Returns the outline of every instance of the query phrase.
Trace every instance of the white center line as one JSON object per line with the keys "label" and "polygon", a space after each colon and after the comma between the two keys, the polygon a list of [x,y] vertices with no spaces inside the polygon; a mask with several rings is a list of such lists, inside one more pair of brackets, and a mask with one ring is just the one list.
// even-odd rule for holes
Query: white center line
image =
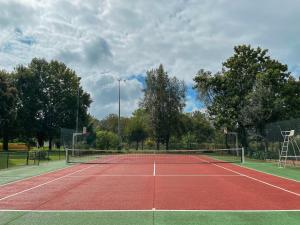
{"label": "white center line", "polygon": [[153,176],[156,176],[156,164],[154,160],[153,169]]}

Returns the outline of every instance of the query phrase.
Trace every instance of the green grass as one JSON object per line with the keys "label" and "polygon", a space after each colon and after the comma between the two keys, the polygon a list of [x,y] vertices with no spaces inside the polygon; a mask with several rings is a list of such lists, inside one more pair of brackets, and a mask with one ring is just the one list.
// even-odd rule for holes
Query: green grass
{"label": "green grass", "polygon": [[14,225],[18,224],[27,225],[41,225],[48,224],[57,225],[61,224],[66,225],[83,225],[81,224],[90,225],[168,225],[237,225],[263,225],[267,224],[278,225],[286,224],[291,225],[298,225],[300,220],[300,212],[195,212],[171,212],[165,211],[163,212],[141,211],[139,212],[0,212],[0,224],[7,224]]}
{"label": "green grass", "polygon": [[243,164],[241,164],[242,166],[258,170],[264,172],[279,176],[285,177],[290,179],[294,179],[295,180],[300,181],[300,168],[298,167],[293,167],[279,168],[276,162],[270,162],[260,161],[256,160],[246,159],[246,162]]}
{"label": "green grass", "polygon": [[[35,157],[35,161],[31,156],[27,162],[27,154],[28,152],[17,151],[15,152],[9,152],[9,159],[7,159],[8,155],[6,152],[0,152],[0,169],[5,169],[14,167],[19,166],[23,166],[28,165],[32,165],[40,163],[38,162],[49,161],[64,160],[65,158],[65,152],[63,151],[49,151],[51,152],[45,151],[41,151],[41,153],[40,160],[36,159],[39,157]],[[31,151],[31,155],[36,151]]]}

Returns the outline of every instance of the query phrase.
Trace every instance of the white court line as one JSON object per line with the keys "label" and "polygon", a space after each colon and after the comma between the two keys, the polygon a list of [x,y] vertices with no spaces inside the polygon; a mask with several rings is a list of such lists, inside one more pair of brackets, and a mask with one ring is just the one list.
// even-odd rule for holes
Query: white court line
{"label": "white court line", "polygon": [[35,189],[48,184],[58,180],[60,180],[64,178],[77,173],[96,166],[97,165],[91,165],[91,166],[81,169],[71,173],[65,175],[49,181],[45,182],[33,187],[26,189],[22,191],[18,192],[15,193],[2,198],[0,198],[0,201],[4,200],[8,198],[13,197],[22,193]]}
{"label": "white court line", "polygon": [[72,175],[68,177],[72,177],[77,178],[86,177],[150,177],[154,176],[161,177],[239,177],[243,175],[233,174],[194,174],[181,174],[175,175],[177,174],[170,174],[156,175],[154,171],[153,175],[149,175],[145,174],[146,175],[140,174],[135,175],[133,174],[118,174],[104,175],[106,174],[98,175]]}
{"label": "white court line", "polygon": [[[293,181],[299,183],[300,181],[290,178],[285,177],[278,175],[262,171],[249,167],[241,165],[235,164],[233,164],[242,168],[243,168],[251,170],[262,173],[278,177],[284,179]],[[248,164],[250,163],[245,163]]]}
{"label": "white court line", "polygon": [[248,178],[256,181],[278,189],[284,191],[288,193],[293,194],[299,197],[300,197],[300,193],[297,193],[275,185],[269,183],[258,179],[238,172],[227,168],[219,165],[213,164],[216,166],[232,172],[246,177]]}
{"label": "white court line", "polygon": [[0,208],[0,212],[22,212],[41,213],[65,213],[72,212],[85,213],[100,212],[98,213],[105,212],[150,212],[154,211],[159,212],[223,212],[234,213],[238,212],[247,213],[255,212],[259,213],[276,212],[300,212],[300,209],[282,210],[276,210],[278,209],[270,210],[164,210],[158,209],[152,208],[154,209],[138,210],[89,210],[12,210],[7,209],[1,210]]}
{"label": "white court line", "polygon": [[[52,173],[67,169],[72,167],[72,166],[76,167],[73,165],[69,165],[71,166],[67,165],[69,166],[63,168],[57,169],[52,170],[48,172],[40,174],[27,177],[26,178],[17,180],[3,184],[0,184],[0,188],[1,187],[15,183],[19,182],[33,178],[41,176]],[[79,165],[78,163],[77,165]]]}
{"label": "white court line", "polygon": [[153,176],[156,176],[156,164],[154,160],[153,169]]}
{"label": "white court line", "polygon": [[[286,192],[297,196],[300,197],[300,194],[286,189],[269,183],[258,179],[247,175],[227,168],[216,164],[217,163],[212,163],[210,164],[214,164],[213,165],[226,170],[234,173],[248,178],[253,180],[264,184],[269,186]],[[209,161],[203,159],[199,159],[202,161],[207,162],[209,163]]]}

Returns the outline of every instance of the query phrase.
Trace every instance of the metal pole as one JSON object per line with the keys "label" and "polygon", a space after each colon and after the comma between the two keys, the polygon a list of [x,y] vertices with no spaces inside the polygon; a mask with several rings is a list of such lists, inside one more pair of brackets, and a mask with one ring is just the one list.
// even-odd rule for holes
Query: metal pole
{"label": "metal pole", "polygon": [[[76,133],[80,132],[78,131],[79,123],[79,103],[80,87],[80,83],[81,77],[78,77],[78,83],[77,98],[77,106],[76,121],[76,129],[75,133]],[[75,136],[75,141],[74,138],[73,139],[73,155],[74,153],[75,142],[77,143],[77,136]]]}
{"label": "metal pole", "polygon": [[118,102],[119,106],[118,111],[118,134],[119,144],[118,149],[122,148],[121,147],[121,141],[120,126],[120,94],[121,96],[120,89],[120,85],[121,79],[118,79],[118,83],[119,81],[118,86],[119,84],[118,89]]}
{"label": "metal pole", "polygon": [[78,129],[79,117],[79,95],[80,85],[78,84],[77,99],[77,106],[76,121],[76,133],[78,133]]}

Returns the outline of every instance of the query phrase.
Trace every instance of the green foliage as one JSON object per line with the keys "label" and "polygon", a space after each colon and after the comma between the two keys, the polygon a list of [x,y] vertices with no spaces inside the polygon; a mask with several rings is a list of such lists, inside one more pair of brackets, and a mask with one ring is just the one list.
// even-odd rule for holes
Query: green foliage
{"label": "green foliage", "polygon": [[12,82],[11,81],[11,75],[8,73],[4,71],[0,71],[0,135],[3,139],[3,148],[4,150],[8,150],[8,142],[9,138],[12,134],[13,130],[15,130],[14,124],[17,110],[18,97],[18,93],[16,88],[14,87]]}
{"label": "green foliage", "polygon": [[[59,135],[59,128],[61,127],[74,128],[76,119],[77,107],[79,110],[79,128],[86,124],[88,119],[87,110],[91,103],[91,100],[89,94],[83,91],[82,87],[80,87],[80,79],[74,71],[66,67],[66,65],[57,61],[46,62],[46,60],[34,58],[27,67],[21,65],[16,68],[15,73],[15,87],[19,90],[20,104],[18,111],[18,120],[24,131],[23,134],[27,139],[35,135],[42,146],[44,141],[48,137],[50,149],[51,147],[53,138]],[[77,97],[79,93],[79,108],[77,102]]]}
{"label": "green foliage", "polygon": [[196,111],[192,113],[187,113],[181,114],[179,120],[179,124],[176,130],[177,132],[176,134],[178,137],[185,136],[190,133],[191,134],[195,137],[194,142],[198,143],[199,144],[203,142],[212,141],[214,137],[214,129],[207,117],[202,113],[198,111]]}
{"label": "green foliage", "polygon": [[159,142],[166,142],[166,148],[168,149],[169,140],[178,123],[178,119],[182,110],[185,105],[185,92],[186,88],[183,82],[178,80],[175,77],[171,78],[168,75],[164,70],[163,65],[160,65],[159,68],[151,70],[147,72],[146,83],[146,87],[144,91],[144,98],[142,104],[148,114],[149,114],[151,129],[156,140],[157,144],[157,148],[159,148]]}
{"label": "green foliage", "polygon": [[100,130],[96,132],[96,146],[98,149],[107,150],[113,148],[111,149],[116,149],[118,145],[118,137],[115,133],[108,131],[102,131]]}
{"label": "green foliage", "polygon": [[286,117],[289,113],[287,109],[290,99],[285,99],[284,95],[284,91],[288,92],[295,87],[290,86],[290,90],[286,85],[291,76],[286,65],[284,65],[267,55],[268,51],[260,48],[254,49],[250,46],[243,45],[234,47],[234,55],[224,62],[222,72],[214,74],[208,71],[200,70],[194,79],[196,83],[195,87],[198,90],[200,98],[205,101],[208,111],[216,126],[219,127],[225,126],[232,130],[236,130],[239,132],[243,146],[248,147],[246,128],[253,128],[261,132],[267,122]]}
{"label": "green foliage", "polygon": [[[100,129],[103,130],[112,132],[117,134],[118,132],[118,115],[114,114],[109,114],[108,116],[100,121]],[[124,130],[127,126],[129,119],[124,117],[121,117],[120,120],[120,134],[124,139],[125,132]]]}
{"label": "green foliage", "polygon": [[126,134],[129,142],[135,142],[136,144],[136,149],[140,148],[139,147],[139,142],[144,142],[148,135],[148,129],[147,125],[149,120],[149,117],[145,111],[146,110],[139,109],[133,113],[133,117],[130,118],[128,122],[128,124],[126,128]]}

